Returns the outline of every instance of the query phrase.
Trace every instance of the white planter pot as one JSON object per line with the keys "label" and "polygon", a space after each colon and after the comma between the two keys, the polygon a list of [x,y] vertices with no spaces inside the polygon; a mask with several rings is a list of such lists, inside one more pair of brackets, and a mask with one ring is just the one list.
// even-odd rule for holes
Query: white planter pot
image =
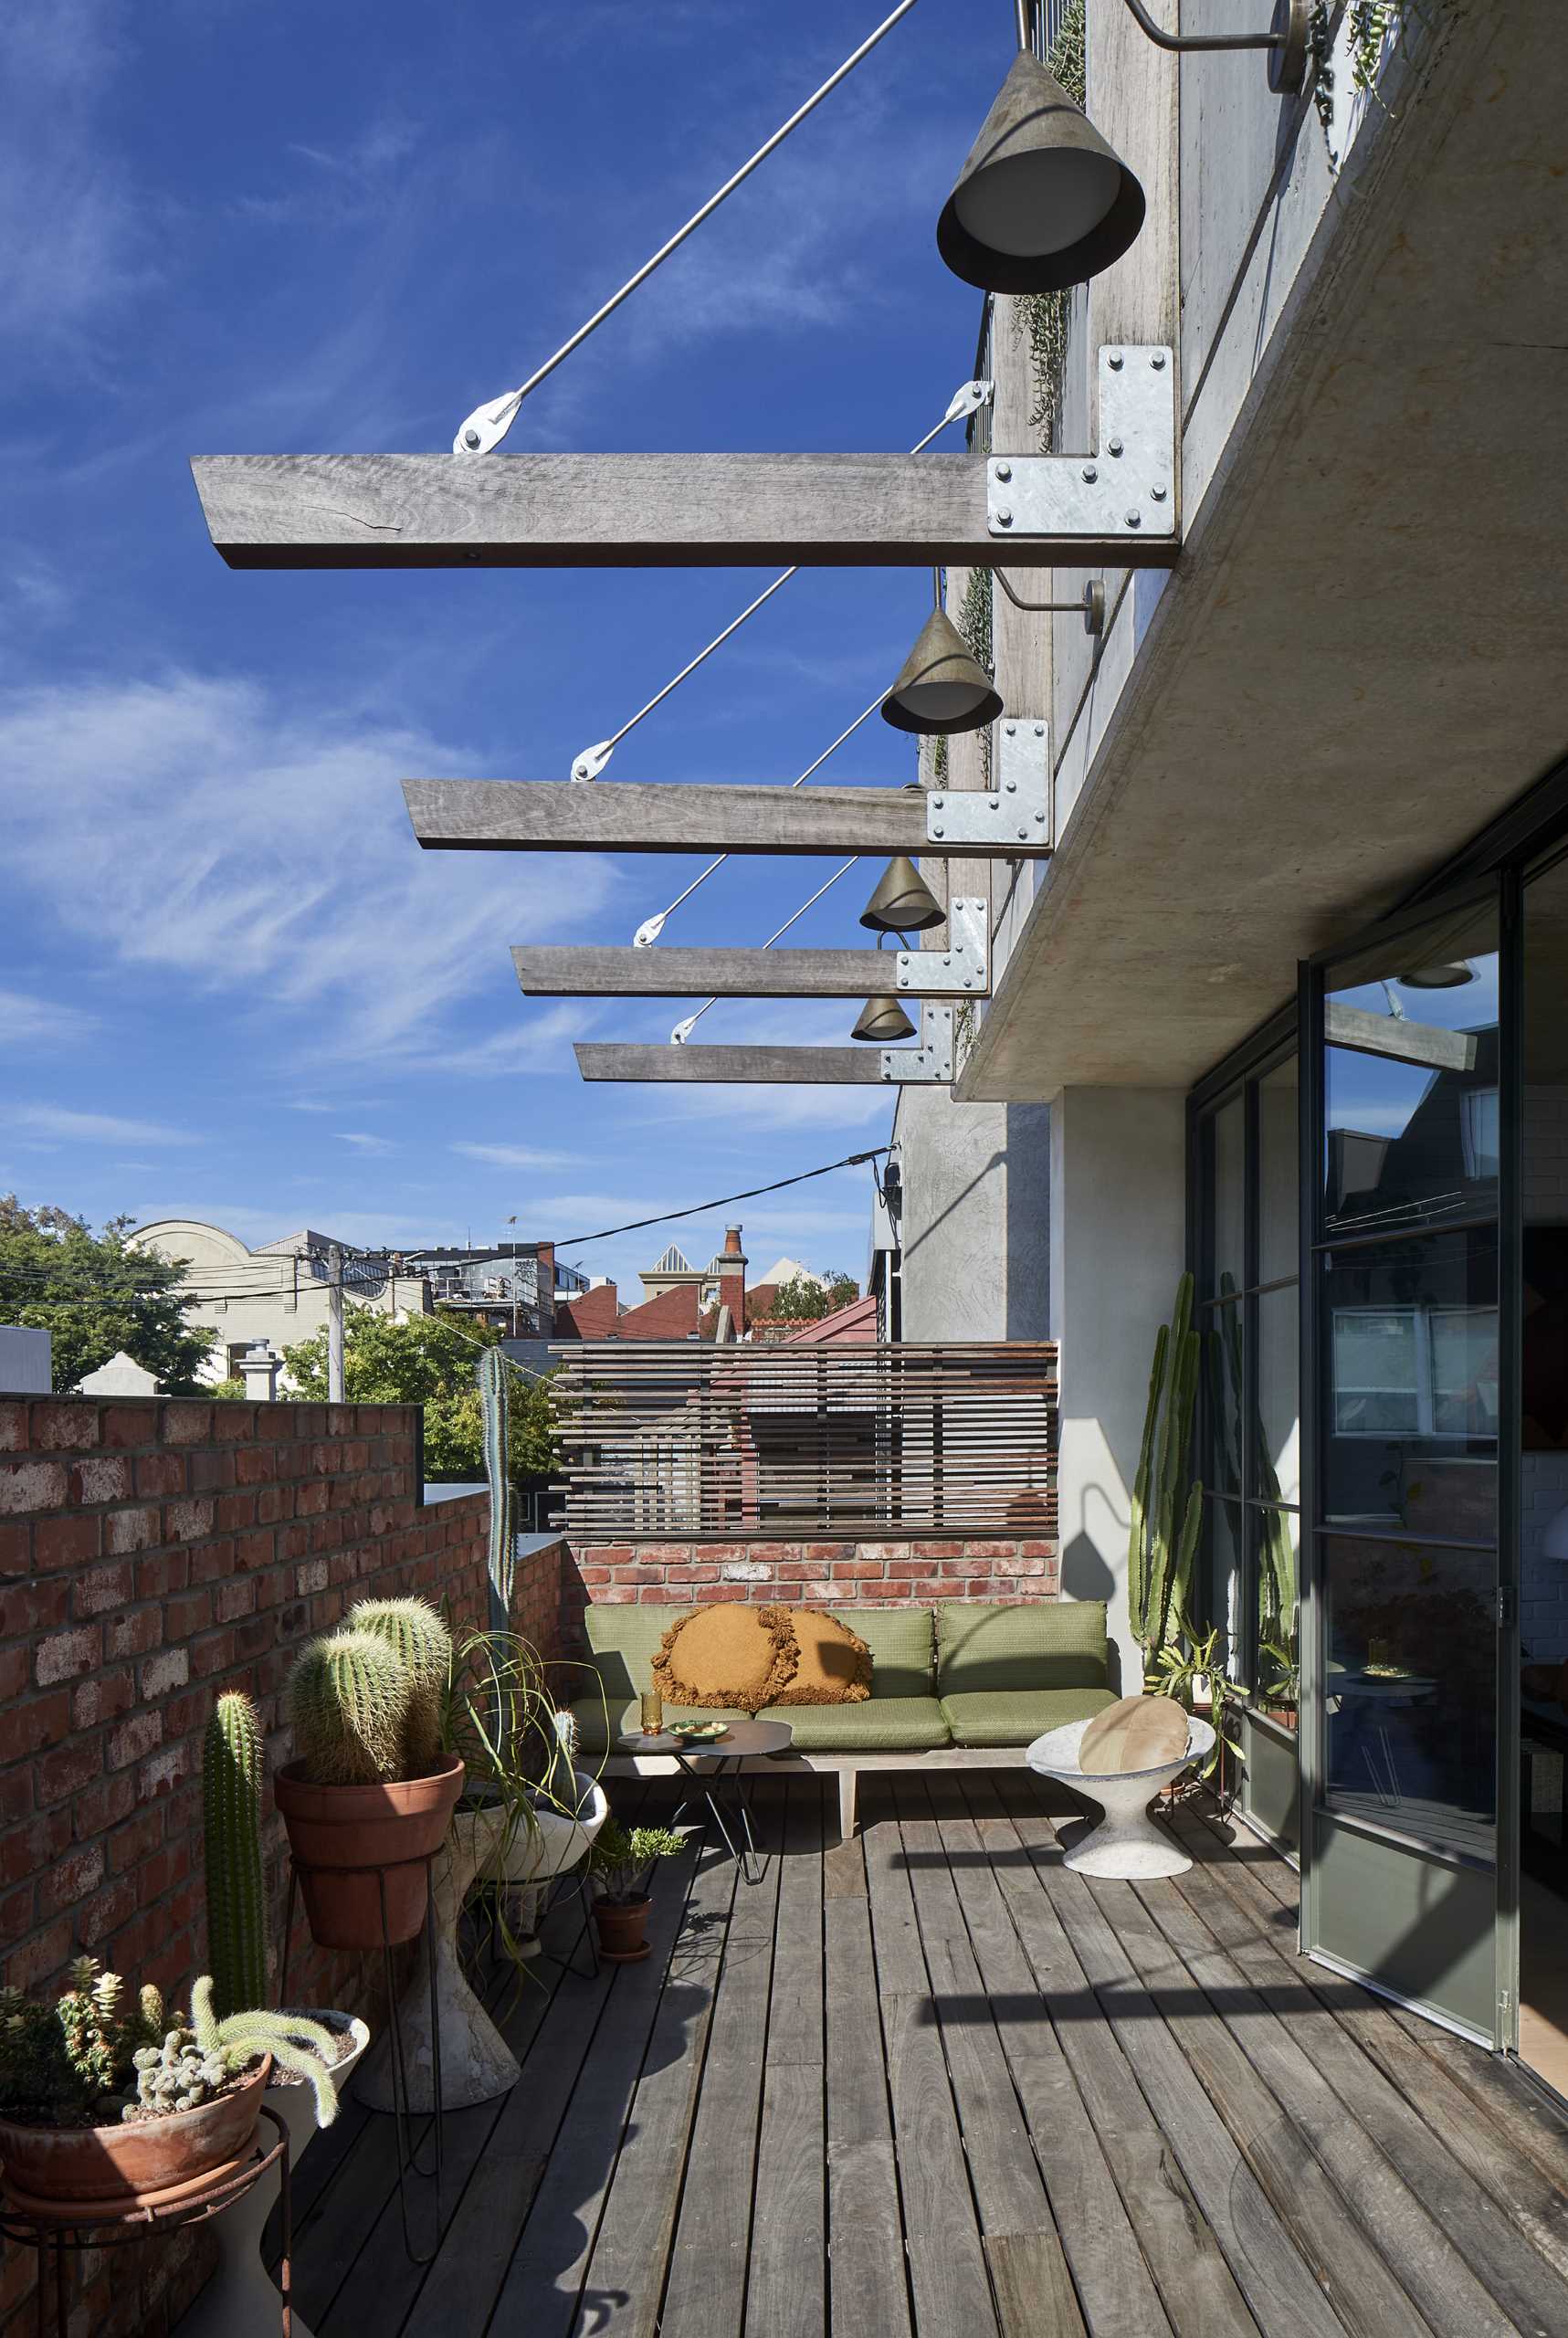
{"label": "white planter pot", "polygon": [[[458,1811],[431,1873],[435,1919],[436,1995],[439,2012],[443,2108],[458,2109],[489,2101],[510,2091],[520,2075],[519,2065],[468,1983],[458,1953],[456,1933],[465,1900],[477,1876],[495,1858],[506,1828],[506,1813],[498,1806]],[[429,1958],[426,1935],[421,1934],[416,1967],[398,2004],[409,2111],[427,2113],[436,2108]],[[396,2108],[391,2026],[359,2074],[356,2098],[374,2110],[391,2112]]]}
{"label": "white planter pot", "polygon": [[[279,2328],[279,2293],[259,2254],[264,2228],[279,2199],[280,2178],[273,2170],[214,2221],[219,2261],[213,2276],[176,2327],[176,2338],[276,2338]],[[289,2133],[290,2170],[294,2171],[317,2131],[315,2095],[310,2084],[278,2077],[268,2086],[264,2100],[282,2119]],[[348,2080],[369,2043],[370,2032],[363,2020],[336,2013],[289,2008],[336,2031],[347,2030],[354,2039],[352,2051],[338,2060],[332,2074],[342,2100]],[[296,2308],[291,2316],[293,2338],[314,2338]],[[258,2141],[267,2149],[277,2139],[265,2119],[258,2129]]]}
{"label": "white planter pot", "polygon": [[535,1804],[532,1827],[517,1827],[501,1848],[499,1864],[509,1888],[509,1922],[522,1955],[538,1954],[537,1926],[548,1882],[581,1863],[610,1814],[603,1786],[584,1771],[573,1772],[573,1815],[556,1805],[566,1802],[564,1794]]}
{"label": "white planter pot", "polygon": [[1026,1758],[1031,1769],[1054,1778],[1101,1808],[1103,1818],[1086,1831],[1065,1854],[1065,1866],[1077,1871],[1115,1880],[1145,1880],[1179,1875],[1192,1865],[1169,1831],[1155,1827],[1148,1817],[1149,1806],[1158,1792],[1214,1746],[1213,1726],[1195,1716],[1189,1719],[1187,1746],[1181,1758],[1149,1770],[1118,1774],[1084,1774],[1079,1764],[1079,1744],[1088,1722],[1074,1722],[1046,1733],[1028,1747]]}

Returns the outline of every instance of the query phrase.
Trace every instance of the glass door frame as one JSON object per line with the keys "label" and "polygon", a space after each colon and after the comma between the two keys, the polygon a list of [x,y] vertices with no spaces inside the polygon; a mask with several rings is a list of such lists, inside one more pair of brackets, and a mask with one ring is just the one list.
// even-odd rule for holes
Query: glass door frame
{"label": "glass door frame", "polygon": [[[1518,1982],[1520,1674],[1518,1571],[1521,1484],[1522,1001],[1521,875],[1516,862],[1437,891],[1300,962],[1299,987],[1300,1187],[1300,1333],[1301,1547],[1299,1570],[1300,1695],[1299,1728],[1302,1951],[1338,1970],[1352,1970],[1319,1945],[1322,1910],[1318,1874],[1318,1835],[1327,1782],[1327,1737],[1321,1374],[1328,1333],[1321,1263],[1325,1183],[1325,999],[1329,972],[1350,958],[1467,909],[1495,906],[1498,918],[1500,1162],[1498,1210],[1499,1395],[1496,1535],[1497,1541],[1496,1795],[1493,2026],[1476,2027],[1378,1982],[1375,1972],[1355,1971],[1363,1983],[1479,2042],[1510,2050],[1516,2046]],[[1474,1869],[1476,1861],[1342,1814],[1328,1813],[1337,1825],[1444,1865]]]}

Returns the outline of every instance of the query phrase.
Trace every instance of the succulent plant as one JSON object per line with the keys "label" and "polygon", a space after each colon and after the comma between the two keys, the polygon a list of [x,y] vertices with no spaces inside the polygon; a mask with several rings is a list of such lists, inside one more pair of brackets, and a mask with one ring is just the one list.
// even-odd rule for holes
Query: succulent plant
{"label": "succulent plant", "polygon": [[410,1669],[387,1638],[374,1631],[345,1629],[307,1642],[289,1674],[286,1693],[288,1713],[309,1779],[321,1785],[385,1784],[405,1776],[405,1732],[413,1688]]}
{"label": "succulent plant", "polygon": [[132,2057],[136,2074],[136,2100],[124,2105],[121,2115],[125,2122],[137,2122],[195,2108],[224,2091],[233,2075],[221,2051],[205,2055],[189,2027],[171,2027],[160,2047],[140,2048]]}
{"label": "succulent plant", "polygon": [[62,2123],[79,2120],[130,2085],[135,2054],[154,2042],[164,2030],[164,2009],[160,1993],[145,1987],[132,2006],[124,2005],[124,1985],[119,1975],[101,1972],[96,1959],[83,1957],[70,1967],[70,1985],[52,2008],[32,2002],[15,1990],[0,1990],[0,2108]]}
{"label": "succulent plant", "polygon": [[405,1776],[416,1776],[433,1770],[440,1758],[442,1713],[452,1670],[453,1643],[446,1623],[431,1603],[417,1597],[357,1601],[346,1619],[349,1630],[373,1633],[388,1642],[407,1667],[412,1683],[405,1735]]}
{"label": "succulent plant", "polygon": [[657,1827],[640,1827],[628,1830],[612,1818],[601,1830],[589,1851],[588,1865],[601,1898],[612,1904],[626,1904],[643,1898],[657,1860],[679,1855],[687,1848],[687,1837],[674,1830]]}
{"label": "succulent plant", "polygon": [[205,1846],[208,1941],[217,2007],[224,2013],[261,2003],[267,1996],[264,1901],[259,1827],[263,1741],[257,1708],[243,1692],[230,1690],[218,1698],[205,1733],[203,1762]]}
{"label": "succulent plant", "polygon": [[140,2048],[132,2058],[137,2076],[136,2100],[123,2107],[122,2119],[132,2123],[192,2109],[223,2092],[266,2054],[313,2086],[319,2125],[329,2125],[336,2115],[337,2099],[331,2070],[338,2049],[330,2031],[302,2016],[244,2008],[219,2020],[215,2009],[213,1978],[205,1975],[193,1985],[191,2024],[172,2026],[159,2046]]}

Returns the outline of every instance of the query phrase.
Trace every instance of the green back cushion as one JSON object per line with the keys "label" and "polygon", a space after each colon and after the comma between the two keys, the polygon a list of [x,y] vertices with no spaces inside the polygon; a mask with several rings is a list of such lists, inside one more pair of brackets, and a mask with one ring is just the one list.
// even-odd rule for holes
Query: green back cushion
{"label": "green back cushion", "polygon": [[935,1607],[939,1694],[1106,1687],[1108,1679],[1106,1606],[1102,1601],[1038,1601],[1017,1606],[945,1601]]}
{"label": "green back cushion", "polygon": [[695,1611],[688,1606],[669,1605],[591,1604],[585,1611],[584,1623],[589,1648],[610,1702],[639,1697],[652,1687],[651,1667],[666,1633],[678,1619]]}
{"label": "green back cushion", "polygon": [[931,1608],[885,1608],[857,1606],[829,1610],[864,1640],[872,1656],[871,1701],[880,1697],[929,1697],[934,1693],[934,1653]]}

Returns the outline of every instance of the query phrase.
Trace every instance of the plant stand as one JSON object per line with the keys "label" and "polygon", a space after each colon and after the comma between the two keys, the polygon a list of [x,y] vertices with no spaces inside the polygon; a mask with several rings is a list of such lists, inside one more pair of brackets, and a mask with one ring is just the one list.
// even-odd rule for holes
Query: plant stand
{"label": "plant stand", "polygon": [[1187,1746],[1177,1760],[1137,1772],[1085,1774],[1079,1764],[1079,1746],[1087,1723],[1077,1721],[1043,1734],[1026,1749],[1027,1766],[1061,1783],[1102,1808],[1102,1819],[1089,1826],[1066,1851],[1064,1864],[1070,1869],[1107,1879],[1142,1880],[1172,1877],[1187,1871],[1192,1863],[1167,1828],[1157,1827],[1149,1817],[1149,1805],[1158,1792],[1213,1748],[1215,1732],[1207,1722],[1189,1717]]}
{"label": "plant stand", "polygon": [[[427,1925],[416,1968],[404,1994],[399,2012],[406,2108],[417,2113],[441,2109],[468,2108],[504,2095],[518,2081],[521,2068],[467,1980],[456,1939],[464,1902],[476,1878],[491,1861],[505,1832],[506,1814],[499,1807],[457,1812],[432,1873],[433,1925]],[[390,2034],[363,2065],[356,2086],[357,2099],[378,2112],[396,2109],[396,2071]],[[437,2055],[437,2031],[445,2052]]]}
{"label": "plant stand", "polygon": [[[443,2226],[441,2186],[444,2159],[440,2006],[436,1979],[436,1897],[434,1888],[427,1889],[422,1955],[429,1977],[428,2011],[433,2092],[434,2165],[422,2165],[410,2146],[408,2124],[410,2111],[400,2004],[388,1932],[386,1882],[388,1869],[384,1864],[353,1869],[338,1867],[331,1872],[370,1874],[376,1878],[380,1911],[381,1945],[388,2014],[388,2039],[395,2072],[393,2110],[396,2122],[396,2153],[399,2206],[405,2253],[416,2267],[429,2266],[438,2250]],[[411,2173],[435,2182],[436,2243],[426,2254],[415,2250],[408,2221],[406,2175]],[[279,2003],[287,2002],[289,1963],[300,1879],[312,1870],[290,1852],[290,1867],[279,1977]],[[427,1880],[438,1849],[425,1855]]]}
{"label": "plant stand", "polygon": [[[270,2147],[258,2133],[249,2157],[239,2166],[218,2170],[176,2203],[120,2210],[71,2207],[56,2217],[14,2206],[0,2188],[0,2237],[36,2250],[37,2262],[37,2338],[68,2338],[69,2322],[68,2264],[72,2256],[126,2245],[208,2220],[252,2195],[276,2169],[281,2220],[281,2252],[277,2290],[267,2280],[252,2248],[252,2260],[262,2281],[256,2291],[258,2319],[224,2326],[237,2333],[278,2331],[282,2338],[304,2338],[290,2310],[291,2210],[289,2133],[282,2117],[264,2101],[259,2115],[277,2133]],[[270,2184],[265,2190],[267,2210],[272,2206]]]}

